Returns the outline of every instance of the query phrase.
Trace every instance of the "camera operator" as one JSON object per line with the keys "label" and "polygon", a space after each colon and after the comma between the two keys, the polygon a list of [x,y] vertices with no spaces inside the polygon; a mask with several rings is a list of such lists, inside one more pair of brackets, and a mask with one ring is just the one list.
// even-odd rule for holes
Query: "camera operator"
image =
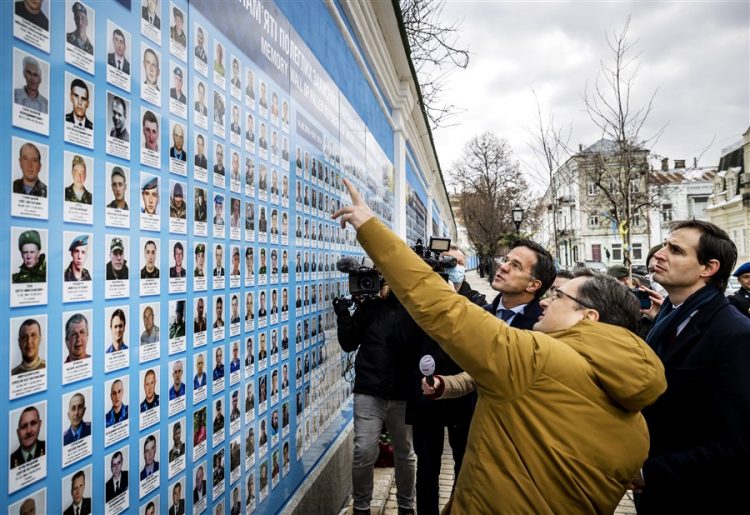
{"label": "camera operator", "polygon": [[[421,383],[423,376],[420,370],[420,360],[427,354],[434,359],[434,374],[451,375],[461,373],[462,369],[409,317],[404,317],[395,333],[396,340],[400,342],[399,347],[405,349],[405,358],[410,366],[410,379],[405,421],[411,425],[414,438],[414,447],[417,457],[417,478],[416,482],[417,512],[421,515],[439,514],[439,480],[444,443],[444,433],[446,427],[454,461],[454,470],[456,479],[461,467],[476,399],[475,393],[447,401],[438,402],[422,394]],[[486,304],[485,296],[473,289],[464,279],[465,267],[465,254],[455,245],[451,245],[450,250],[440,255],[442,264],[451,259],[455,260],[455,265],[442,269],[454,290],[480,307]]]}
{"label": "camera operator", "polygon": [[414,493],[416,458],[413,448],[411,427],[405,423],[407,370],[406,361],[394,345],[393,333],[400,320],[408,315],[386,285],[382,281],[379,295],[359,298],[353,316],[349,312],[349,300],[341,298],[333,299],[333,307],[337,316],[338,340],[342,349],[347,352],[358,350],[355,363],[354,404],[354,446],[352,468],[353,514],[369,514],[373,485],[373,467],[379,455],[379,438],[384,423],[390,435],[394,450],[395,471],[399,514],[414,513]]}

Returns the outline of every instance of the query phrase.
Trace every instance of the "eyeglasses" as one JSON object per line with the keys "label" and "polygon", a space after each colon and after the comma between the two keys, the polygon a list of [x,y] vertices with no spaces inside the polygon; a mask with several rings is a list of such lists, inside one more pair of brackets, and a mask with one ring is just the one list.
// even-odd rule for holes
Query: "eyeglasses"
{"label": "eyeglasses", "polygon": [[[524,266],[522,262],[516,259],[509,259],[508,256],[503,256],[500,260],[501,265],[509,264],[512,269],[518,272],[524,272]],[[533,273],[528,272],[531,279],[535,279]]]}
{"label": "eyeglasses", "polygon": [[549,288],[549,294],[550,302],[554,301],[561,298],[561,296],[565,296],[584,307],[590,309],[597,309],[592,306],[567,293],[556,287],[553,286]]}

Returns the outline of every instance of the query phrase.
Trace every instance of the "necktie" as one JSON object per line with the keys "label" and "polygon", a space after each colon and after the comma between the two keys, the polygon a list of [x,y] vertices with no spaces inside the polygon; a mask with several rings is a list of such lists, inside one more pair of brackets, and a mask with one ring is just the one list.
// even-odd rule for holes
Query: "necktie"
{"label": "necktie", "polygon": [[75,513],[75,515],[80,515],[80,507],[76,506]]}
{"label": "necktie", "polygon": [[502,320],[506,322],[510,319],[516,314],[514,311],[507,309],[502,309],[502,308],[497,312]]}
{"label": "necktie", "polygon": [[115,487],[114,489],[116,493],[119,489],[119,481],[117,482],[115,482]]}
{"label": "necktie", "polygon": [[117,63],[117,69],[120,70],[121,70],[121,60],[118,60]]}

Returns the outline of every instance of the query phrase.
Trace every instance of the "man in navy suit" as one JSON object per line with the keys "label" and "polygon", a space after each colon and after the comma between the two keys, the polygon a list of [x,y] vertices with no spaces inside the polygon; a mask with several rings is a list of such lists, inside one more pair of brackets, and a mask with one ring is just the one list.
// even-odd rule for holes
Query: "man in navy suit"
{"label": "man in navy suit", "polygon": [[126,44],[126,40],[122,31],[118,28],[113,31],[112,36],[112,40],[114,52],[108,54],[107,61],[110,66],[114,67],[128,75],[130,74],[130,62],[125,58]]}
{"label": "man in navy suit", "polygon": [[84,394],[76,393],[70,398],[67,416],[70,422],[70,426],[65,432],[63,436],[63,444],[66,445],[87,437],[91,436],[91,423],[83,421],[86,410]]}
{"label": "man in navy suit", "polygon": [[105,498],[106,502],[109,502],[116,497],[123,493],[127,492],[128,488],[128,471],[123,471],[122,468],[124,460],[122,453],[118,451],[111,457],[110,468],[112,475],[110,479],[106,482],[105,489]]}
{"label": "man in navy suit", "polygon": [[[738,513],[747,507],[746,490],[750,477],[750,374],[750,321],[730,305],[723,293],[737,257],[736,246],[727,233],[715,225],[704,221],[690,220],[676,223],[664,244],[653,256],[654,281],[664,287],[668,294],[646,339],[663,361],[668,385],[667,391],[652,405],[643,410],[650,434],[649,456],[632,485],[641,492],[635,502],[639,513]],[[655,316],[659,302],[654,302],[647,315]],[[661,300],[653,291],[652,300]]]}

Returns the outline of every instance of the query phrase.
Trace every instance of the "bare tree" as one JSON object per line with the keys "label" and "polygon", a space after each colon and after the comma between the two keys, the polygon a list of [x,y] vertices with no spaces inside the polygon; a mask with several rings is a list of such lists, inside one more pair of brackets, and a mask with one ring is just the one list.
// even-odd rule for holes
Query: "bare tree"
{"label": "bare tree", "polygon": [[548,186],[547,196],[548,204],[539,206],[541,210],[548,209],[551,213],[552,230],[554,249],[553,254],[555,258],[559,258],[559,233],[557,225],[557,214],[558,206],[561,200],[558,194],[560,181],[567,179],[560,176],[561,165],[570,154],[568,146],[572,132],[572,127],[568,127],[567,132],[558,126],[552,113],[544,117],[536,92],[532,90],[534,94],[537,110],[534,128],[529,129],[530,138],[529,147],[533,152],[539,164],[537,174]]}
{"label": "bare tree", "polygon": [[517,203],[525,208],[528,214],[527,223],[533,226],[536,207],[530,198],[528,185],[507,141],[499,138],[491,133],[487,132],[479,136],[472,138],[465,146],[460,159],[453,165],[452,181],[457,188],[461,211],[469,240],[478,252],[482,263],[491,263],[491,273],[494,272],[494,259],[501,245],[514,235],[515,227],[512,217],[512,209]]}
{"label": "bare tree", "polygon": [[443,18],[443,10],[447,0],[400,0],[403,22],[410,48],[410,54],[420,85],[422,96],[422,102],[433,129],[447,125],[447,120],[459,110],[455,105],[444,103],[443,96],[448,76],[458,68],[465,69],[469,62],[469,48],[459,45],[460,23],[446,23]]}
{"label": "bare tree", "polygon": [[635,41],[628,40],[630,21],[629,16],[621,32],[606,35],[606,40],[611,51],[613,62],[609,64],[602,62],[593,87],[586,86],[583,96],[585,107],[591,120],[600,130],[603,138],[614,143],[612,149],[590,152],[586,174],[587,183],[595,190],[598,205],[605,209],[596,215],[602,215],[616,224],[623,239],[623,262],[630,267],[631,228],[636,217],[645,216],[646,208],[652,204],[649,193],[648,146],[654,145],[663,131],[664,127],[651,136],[643,136],[642,131],[653,108],[653,103],[658,90],[654,91],[643,105],[635,105],[634,96],[639,66],[638,62],[639,54],[634,52]]}

